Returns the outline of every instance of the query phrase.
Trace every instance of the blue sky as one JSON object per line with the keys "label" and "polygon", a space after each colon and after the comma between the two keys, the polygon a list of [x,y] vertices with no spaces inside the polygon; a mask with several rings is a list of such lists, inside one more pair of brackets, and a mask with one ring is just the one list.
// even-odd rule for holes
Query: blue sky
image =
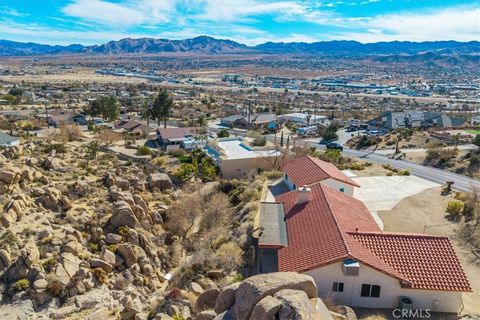
{"label": "blue sky", "polygon": [[302,41],[309,42],[328,40],[355,40],[363,42],[402,40],[418,41],[435,40],[457,40],[461,41],[480,40],[480,1],[450,0],[328,0],[324,1],[290,0],[0,0],[0,39],[53,44],[81,43],[86,45],[97,44],[128,37],[136,38],[145,37],[180,39],[203,35],[229,39],[250,45],[271,41],[280,42]]}

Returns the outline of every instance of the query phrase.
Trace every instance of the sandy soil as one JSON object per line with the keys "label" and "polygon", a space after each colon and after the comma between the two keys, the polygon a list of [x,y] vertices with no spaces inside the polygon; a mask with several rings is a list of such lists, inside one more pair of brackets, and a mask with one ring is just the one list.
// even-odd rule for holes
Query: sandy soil
{"label": "sandy soil", "polygon": [[386,211],[379,211],[379,215],[382,219],[384,223],[384,230],[395,232],[407,232],[424,233],[424,227],[427,234],[440,235],[451,237],[465,271],[467,274],[474,292],[463,294],[464,309],[462,314],[471,314],[480,315],[480,280],[480,268],[479,264],[472,263],[474,257],[470,250],[462,246],[460,242],[456,237],[455,230],[459,226],[449,223],[444,217],[446,208],[448,201],[452,200],[451,196],[440,196],[441,188],[439,187],[427,190],[405,199],[398,203],[392,210]]}

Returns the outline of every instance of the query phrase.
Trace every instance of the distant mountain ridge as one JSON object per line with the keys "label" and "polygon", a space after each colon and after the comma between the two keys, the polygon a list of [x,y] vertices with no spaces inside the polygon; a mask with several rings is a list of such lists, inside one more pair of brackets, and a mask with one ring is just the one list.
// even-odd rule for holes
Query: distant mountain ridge
{"label": "distant mountain ridge", "polygon": [[480,41],[474,41],[467,42],[447,41],[410,42],[406,41],[381,42],[364,44],[356,41],[326,41],[310,43],[298,42],[285,43],[281,42],[269,42],[255,46],[247,46],[231,40],[217,39],[207,36],[200,36],[191,39],[177,40],[146,38],[135,39],[129,38],[109,42],[101,45],[85,46],[78,44],[73,44],[68,46],[36,44],[31,42],[26,43],[4,40],[0,40],[0,56],[13,56],[72,53],[79,54],[108,54],[147,53],[151,54],[158,53],[174,53],[179,52],[205,54],[252,53],[297,54],[347,54],[351,55],[372,54],[416,54],[428,52],[433,52],[447,54],[480,54]]}

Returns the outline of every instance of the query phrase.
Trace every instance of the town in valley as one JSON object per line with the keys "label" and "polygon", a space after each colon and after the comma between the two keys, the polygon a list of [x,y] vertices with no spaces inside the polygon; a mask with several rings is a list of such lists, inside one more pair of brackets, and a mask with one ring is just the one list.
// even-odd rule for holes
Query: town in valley
{"label": "town in valley", "polygon": [[[49,41],[59,34],[76,38],[81,31],[49,31],[45,41],[31,41],[13,28],[29,15],[13,5],[0,6],[0,30],[5,29],[5,40],[0,40],[0,319],[268,320],[273,319],[379,320],[386,319],[480,319],[480,49],[478,20],[476,38],[453,38],[405,41],[360,41],[346,40],[290,41],[237,41],[238,37],[201,35],[189,37],[124,37],[114,40]],[[124,27],[113,23],[114,15],[106,15],[97,24],[110,30],[128,30],[134,26],[159,28],[161,22],[132,18],[149,8],[152,20],[160,1],[84,1],[68,1],[56,14],[86,26],[97,22],[82,17],[81,7],[130,12]],[[259,11],[251,14],[242,0],[237,13],[229,1],[215,3],[222,9],[244,15],[234,27],[259,24],[279,7],[311,18],[314,8],[301,1],[251,1]],[[198,20],[201,31],[207,18],[185,15],[186,23]],[[350,4],[380,7],[381,0]],[[287,15],[272,24],[294,24]],[[327,8],[338,8],[345,4],[337,2]],[[357,26],[356,17],[344,20]]]}

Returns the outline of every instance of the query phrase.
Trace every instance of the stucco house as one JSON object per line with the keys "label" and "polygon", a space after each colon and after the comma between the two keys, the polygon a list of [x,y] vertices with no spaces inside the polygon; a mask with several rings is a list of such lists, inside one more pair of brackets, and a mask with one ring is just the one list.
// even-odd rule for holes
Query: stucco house
{"label": "stucco house", "polygon": [[220,169],[222,178],[250,178],[255,176],[265,170],[271,170],[284,158],[284,154],[282,150],[275,148],[267,147],[255,147],[249,146],[246,142],[239,138],[225,138],[210,142],[203,148],[206,153]]}
{"label": "stucco house", "polygon": [[310,156],[301,156],[284,163],[281,169],[284,172],[283,179],[289,190],[293,190],[303,186],[311,186],[315,184],[320,183],[347,194],[353,197],[354,188],[359,186],[357,183],[348,177],[340,170],[332,164]]}
{"label": "stucco house", "polygon": [[163,150],[168,151],[181,148],[183,149],[190,150],[200,146],[199,141],[196,137],[201,133],[202,129],[197,127],[182,127],[178,128],[158,128],[156,131],[156,142],[159,148]]}
{"label": "stucco house", "polygon": [[446,237],[420,234],[386,233],[382,231],[362,202],[323,183],[317,183],[307,187],[300,187],[275,197],[275,202],[263,204],[260,208],[260,235],[258,239],[258,250],[259,272],[292,271],[308,274],[314,278],[318,289],[319,296],[329,298],[337,303],[355,307],[376,308],[400,308],[427,309],[433,312],[448,312],[457,313],[462,303],[462,292],[470,292],[471,288],[450,240]]}

